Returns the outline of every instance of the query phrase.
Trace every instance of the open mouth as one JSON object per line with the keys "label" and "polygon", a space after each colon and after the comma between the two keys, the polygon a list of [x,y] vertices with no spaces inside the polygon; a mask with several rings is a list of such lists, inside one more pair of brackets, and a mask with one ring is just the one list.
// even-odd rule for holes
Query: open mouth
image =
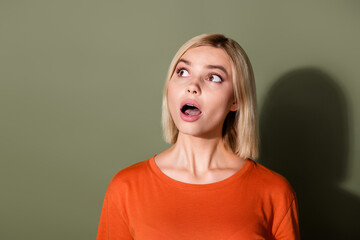
{"label": "open mouth", "polygon": [[201,114],[201,113],[200,109],[199,109],[195,106],[191,104],[186,104],[181,108],[181,112],[188,116],[196,116]]}

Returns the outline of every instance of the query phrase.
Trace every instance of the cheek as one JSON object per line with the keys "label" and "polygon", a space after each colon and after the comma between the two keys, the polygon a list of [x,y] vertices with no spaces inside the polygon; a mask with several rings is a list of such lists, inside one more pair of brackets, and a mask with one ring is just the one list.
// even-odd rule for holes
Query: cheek
{"label": "cheek", "polygon": [[172,99],[172,97],[176,91],[175,91],[174,87],[175,88],[174,84],[173,84],[170,82],[169,81],[167,92],[169,100],[171,97]]}
{"label": "cheek", "polygon": [[232,92],[230,91],[222,91],[224,92],[219,92],[211,96],[210,95],[209,101],[213,107],[216,107],[218,111],[222,113],[227,112],[229,111],[231,106],[233,102]]}
{"label": "cheek", "polygon": [[169,110],[171,114],[175,113],[177,106],[177,97],[178,91],[174,85],[170,83],[169,82],[168,91],[167,89],[167,94],[168,104]]}

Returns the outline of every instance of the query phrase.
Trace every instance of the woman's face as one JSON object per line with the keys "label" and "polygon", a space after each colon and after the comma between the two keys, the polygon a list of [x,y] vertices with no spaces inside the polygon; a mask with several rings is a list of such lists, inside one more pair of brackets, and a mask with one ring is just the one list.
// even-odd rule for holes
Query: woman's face
{"label": "woman's face", "polygon": [[187,50],[180,59],[170,80],[168,86],[168,104],[173,121],[181,133],[206,138],[222,137],[222,127],[228,112],[237,110],[237,106],[234,102],[232,76],[231,59],[223,49],[207,46],[201,46]]}

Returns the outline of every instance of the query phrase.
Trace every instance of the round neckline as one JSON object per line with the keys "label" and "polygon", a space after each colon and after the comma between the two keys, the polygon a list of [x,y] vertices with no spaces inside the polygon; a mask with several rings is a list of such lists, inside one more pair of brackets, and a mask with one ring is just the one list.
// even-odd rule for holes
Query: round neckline
{"label": "round neckline", "polygon": [[249,169],[252,164],[252,160],[250,159],[246,159],[245,162],[241,168],[236,172],[230,176],[224,179],[217,182],[202,184],[197,184],[182,182],[174,179],[166,175],[157,165],[155,161],[155,156],[157,155],[156,153],[153,157],[148,160],[148,164],[153,173],[164,182],[172,186],[183,189],[194,190],[205,190],[222,188],[227,185],[231,184],[235,182]]}

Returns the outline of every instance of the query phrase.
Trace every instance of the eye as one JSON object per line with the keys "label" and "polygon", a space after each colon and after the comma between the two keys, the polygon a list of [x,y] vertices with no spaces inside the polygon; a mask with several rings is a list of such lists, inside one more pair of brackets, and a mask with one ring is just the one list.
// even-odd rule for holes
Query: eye
{"label": "eye", "polygon": [[223,79],[219,76],[215,74],[211,74],[210,76],[209,74],[208,80],[214,82],[219,83],[223,81]]}
{"label": "eye", "polygon": [[189,72],[185,69],[181,68],[182,69],[177,70],[177,75],[181,77],[184,77],[189,76]]}

